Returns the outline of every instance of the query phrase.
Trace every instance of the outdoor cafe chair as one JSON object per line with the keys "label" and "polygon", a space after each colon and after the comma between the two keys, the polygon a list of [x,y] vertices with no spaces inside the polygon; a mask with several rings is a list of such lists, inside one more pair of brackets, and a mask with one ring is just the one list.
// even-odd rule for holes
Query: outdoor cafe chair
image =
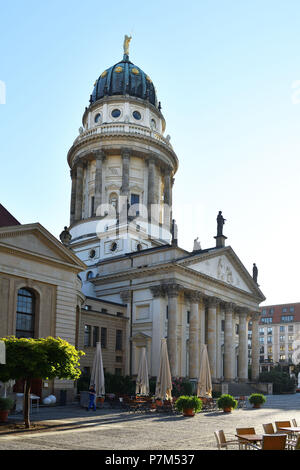
{"label": "outdoor cafe chair", "polygon": [[[253,434],[253,435],[256,434],[255,429],[254,427],[249,427],[247,428],[236,428],[236,434],[242,435]],[[247,449],[249,446],[249,442],[246,440],[241,439],[243,438],[239,438],[240,448],[241,449]]]}
{"label": "outdoor cafe chair", "polygon": [[214,434],[217,442],[217,446],[218,450],[220,450],[224,449],[228,450],[228,446],[233,446],[231,445],[239,446],[239,440],[235,439],[233,439],[227,440],[226,438],[223,430],[216,430],[218,431],[214,431]]}
{"label": "outdoor cafe chair", "polygon": [[261,446],[258,446],[254,444],[249,444],[249,447],[258,450],[284,450],[286,449],[286,445],[287,435],[285,434],[264,434],[263,437],[262,441]]}
{"label": "outdoor cafe chair", "polygon": [[275,434],[275,432],[274,427],[272,423],[262,424],[265,433],[268,434]]}
{"label": "outdoor cafe chair", "polygon": [[291,427],[291,422],[289,421],[276,421],[275,424],[277,432],[282,432],[280,433],[285,432],[280,430],[281,427]]}
{"label": "outdoor cafe chair", "polygon": [[294,438],[297,436],[293,433],[285,430],[281,430],[280,428],[285,427],[290,427],[292,426],[291,421],[276,421],[275,424],[277,432],[278,433],[284,434],[288,434],[289,436],[289,438]]}

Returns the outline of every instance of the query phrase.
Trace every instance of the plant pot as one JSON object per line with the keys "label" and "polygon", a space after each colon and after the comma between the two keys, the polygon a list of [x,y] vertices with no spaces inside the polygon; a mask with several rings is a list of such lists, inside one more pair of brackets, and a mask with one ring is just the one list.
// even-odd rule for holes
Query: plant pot
{"label": "plant pot", "polygon": [[184,409],[183,411],[183,415],[186,416],[191,417],[189,416],[194,416],[195,414],[194,409],[192,408],[188,408],[190,409]]}
{"label": "plant pot", "polygon": [[230,407],[224,407],[223,410],[225,413],[231,413],[232,412],[232,408]]}
{"label": "plant pot", "polygon": [[259,403],[255,403],[257,404],[253,404],[253,408],[257,409],[261,408],[261,404]]}
{"label": "plant pot", "polygon": [[0,410],[0,422],[7,422],[8,418],[9,410]]}

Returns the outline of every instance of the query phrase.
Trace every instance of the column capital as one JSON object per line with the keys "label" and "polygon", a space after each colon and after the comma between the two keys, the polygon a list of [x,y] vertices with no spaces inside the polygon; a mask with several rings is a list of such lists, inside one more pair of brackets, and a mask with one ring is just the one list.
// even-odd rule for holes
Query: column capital
{"label": "column capital", "polygon": [[234,313],[235,307],[236,309],[236,304],[232,302],[224,302],[224,306],[225,314],[230,313]]}
{"label": "column capital", "polygon": [[208,297],[207,299],[208,307],[216,307],[221,303],[221,299],[220,299],[216,297],[212,296],[213,297]]}
{"label": "column capital", "polygon": [[251,320],[254,321],[259,321],[261,314],[261,312],[251,312],[250,315]]}
{"label": "column capital", "polygon": [[103,161],[106,157],[106,156],[105,152],[101,149],[97,149],[99,150],[94,150],[93,149],[92,154],[98,161],[98,159]]}
{"label": "column capital", "polygon": [[198,303],[203,300],[204,296],[204,294],[202,292],[198,291],[190,291],[188,294],[189,297],[191,302],[194,303]]}
{"label": "column capital", "polygon": [[126,147],[122,147],[124,148],[121,148],[121,154],[123,159],[126,158],[130,158],[131,154],[131,149]]}
{"label": "column capital", "polygon": [[183,286],[175,282],[167,284],[166,284],[163,286],[169,298],[170,297],[174,297],[178,296],[181,291],[183,290]]}
{"label": "column capital", "polygon": [[150,289],[152,294],[154,298],[165,297],[166,293],[166,292],[165,288],[161,285],[156,285],[158,286],[151,286]]}
{"label": "column capital", "polygon": [[247,307],[243,307],[237,306],[236,311],[236,313],[240,316],[245,316],[249,315],[249,309]]}

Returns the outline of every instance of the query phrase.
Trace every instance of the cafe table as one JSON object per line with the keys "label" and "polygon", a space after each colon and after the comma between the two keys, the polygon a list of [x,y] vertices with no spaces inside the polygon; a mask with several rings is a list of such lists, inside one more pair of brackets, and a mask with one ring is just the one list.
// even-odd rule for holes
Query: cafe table
{"label": "cafe table", "polygon": [[246,443],[253,444],[261,443],[263,439],[263,435],[257,434],[236,434],[235,436],[239,439],[241,444],[246,445],[248,444]]}
{"label": "cafe table", "polygon": [[284,431],[288,433],[299,433],[300,431],[300,427],[298,426],[292,426],[288,427],[279,427],[277,428],[281,431]]}

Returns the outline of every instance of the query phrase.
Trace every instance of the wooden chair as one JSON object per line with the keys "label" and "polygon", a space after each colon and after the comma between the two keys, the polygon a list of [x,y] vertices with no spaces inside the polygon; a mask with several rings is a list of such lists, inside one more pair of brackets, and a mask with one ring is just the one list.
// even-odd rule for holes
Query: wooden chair
{"label": "wooden chair", "polygon": [[272,423],[262,424],[265,433],[268,434],[275,434],[275,431]]}
{"label": "wooden chair", "polygon": [[276,421],[275,424],[277,432],[279,432],[283,433],[285,431],[282,431],[278,428],[285,427],[289,427],[291,426],[291,422],[289,421]]}
{"label": "wooden chair", "polygon": [[253,448],[257,450],[284,450],[286,449],[286,445],[287,435],[285,434],[265,434],[264,433],[262,443],[260,448],[259,446],[252,444],[251,443],[249,447]]}
{"label": "wooden chair", "polygon": [[[248,428],[236,428],[236,433],[241,435],[244,434],[256,434],[255,429],[256,428],[250,427]],[[249,442],[240,438],[239,439],[240,445],[240,449],[248,449],[249,447]]]}
{"label": "wooden chair", "polygon": [[235,445],[239,446],[240,445],[239,440],[235,439],[227,440],[226,438],[223,430],[218,430],[214,432],[214,433],[217,443],[218,450],[220,450],[224,449],[228,450],[228,446]]}

